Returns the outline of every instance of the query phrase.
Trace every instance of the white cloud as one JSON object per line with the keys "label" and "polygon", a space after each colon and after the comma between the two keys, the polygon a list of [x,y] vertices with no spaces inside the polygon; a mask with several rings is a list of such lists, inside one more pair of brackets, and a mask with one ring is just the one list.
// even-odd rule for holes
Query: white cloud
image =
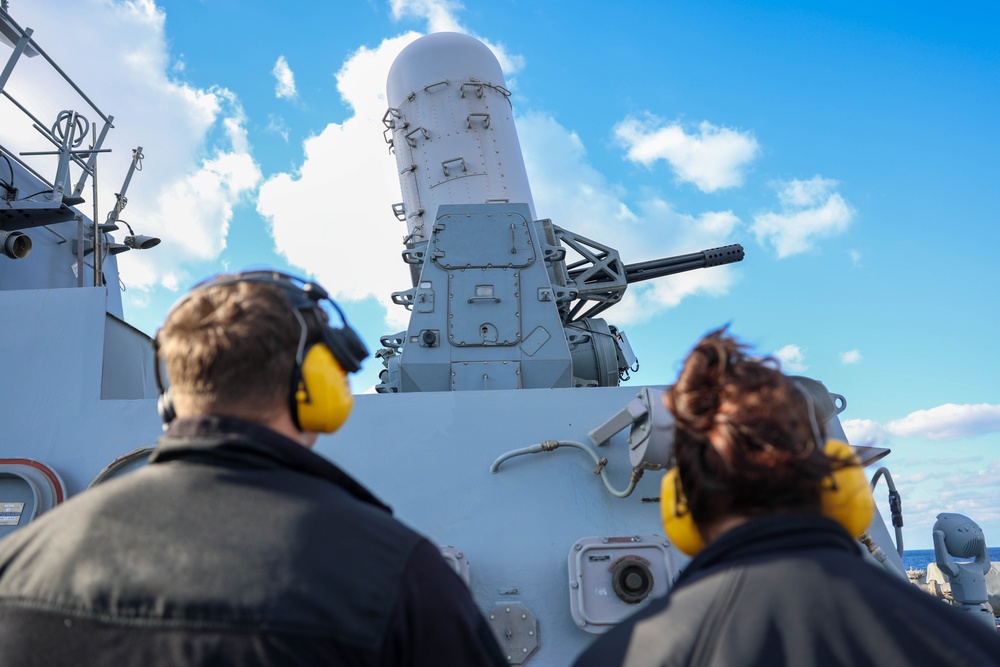
{"label": "white cloud", "polygon": [[[312,274],[338,297],[347,301],[373,297],[385,306],[393,327],[404,327],[409,315],[400,307],[389,305],[389,294],[412,286],[408,269],[399,257],[406,228],[391,214],[389,204],[400,200],[397,170],[378,129],[387,105],[383,88],[389,66],[401,50],[420,35],[410,33],[384,41],[375,48],[360,48],[337,73],[338,91],[355,115],[340,124],[333,123],[304,143],[305,159],[296,173],[277,174],[261,186],[257,210],[270,221],[276,247],[291,263]],[[667,203],[653,198],[641,203],[636,213],[621,198],[616,188],[590,165],[580,138],[544,114],[528,114],[516,120],[537,214],[578,233],[619,249],[626,263],[691,252],[728,243],[739,221],[729,210],[693,216],[675,212]],[[615,322],[642,320],[694,293],[724,294],[737,275],[726,266],[633,286],[615,309]],[[445,3],[396,3],[424,9],[456,6]]]}
{"label": "white cloud", "polygon": [[[981,468],[971,473],[959,473],[949,477],[945,481],[948,485],[960,489],[966,489],[978,487],[984,487],[996,495],[996,490],[1000,485],[1000,458],[989,463],[985,468]],[[998,502],[1000,502],[1000,497],[995,496]]]}
{"label": "white cloud", "polygon": [[[408,322],[408,312],[390,303],[390,293],[412,287],[409,270],[400,257],[407,228],[391,214],[390,204],[401,199],[395,162],[383,140],[381,120],[387,107],[385,85],[389,67],[402,49],[421,34],[410,32],[385,40],[375,48],[361,47],[343,65],[336,75],[338,92],[354,114],[341,124],[331,123],[322,132],[304,141],[304,161],[296,172],[276,174],[261,186],[256,210],[269,220],[277,251],[290,262],[317,278],[337,297],[346,300],[376,299],[386,307],[388,325],[400,329]],[[469,33],[454,15],[463,5],[447,0],[391,0],[393,18],[413,17],[426,20],[429,31],[453,31]],[[509,55],[502,46],[487,42],[508,75],[524,65],[521,58]]]}
{"label": "white cloud", "polygon": [[[926,438],[932,440],[952,440],[1000,432],[1000,405],[990,404],[963,405],[945,404],[929,409],[915,411],[900,419],[889,421],[885,426],[871,420],[847,420],[842,425],[853,444],[882,444],[889,436]],[[956,459],[949,461],[938,461],[941,466],[953,465],[977,459]]]}
{"label": "white cloud", "polygon": [[842,422],[842,426],[851,444],[862,446],[881,446],[886,442],[888,435],[883,427],[878,423],[872,420],[862,419],[850,419]]}
{"label": "white cloud", "polygon": [[[186,279],[192,263],[216,258],[223,248],[233,208],[254,187],[260,172],[249,151],[242,108],[233,94],[224,88],[197,89],[173,77],[184,70],[170,62],[164,28],[165,14],[150,0],[119,2],[93,0],[65,3],[47,1],[17,3],[15,18],[21,24],[36,27],[34,37],[101,109],[116,118],[104,146],[114,151],[99,158],[99,181],[102,193],[119,192],[135,147],[142,146],[145,157],[127,192],[129,204],[122,215],[138,233],[160,237],[164,242],[151,251],[125,253],[117,256],[122,279],[131,289],[125,294],[129,305],[141,306],[149,301],[144,291],[161,284],[171,290]],[[20,63],[9,89],[45,122],[69,104],[83,111],[93,121],[97,118],[61,80],[52,80],[41,57]],[[128,39],[103,40],[101,48],[81,49],[80,43],[110,34],[129,35]],[[5,117],[0,120],[0,136],[22,131]],[[100,201],[102,218],[114,203],[107,194]],[[41,169],[44,175],[51,171],[46,162]],[[90,212],[90,201],[81,208]]]}
{"label": "white cloud", "polygon": [[950,466],[963,465],[971,463],[979,463],[983,460],[981,456],[967,456],[965,457],[959,457],[937,458],[926,461],[929,463],[938,468],[946,467]]}
{"label": "white cloud", "polygon": [[895,435],[907,437],[923,437],[934,440],[945,440],[961,438],[996,432],[1000,432],[1000,405],[987,404],[967,405],[945,404],[926,410],[918,410],[901,419],[889,422],[886,426],[887,430]]}
{"label": "white cloud", "polygon": [[781,367],[784,372],[799,373],[804,372],[808,367],[804,362],[804,351],[797,345],[793,344],[789,344],[774,352],[773,356],[781,362]]}
{"label": "white cloud", "polygon": [[854,218],[855,212],[842,195],[834,191],[838,181],[817,176],[807,181],[795,180],[774,182],[781,205],[781,212],[768,212],[755,216],[752,228],[759,242],[773,244],[779,258],[802,253],[811,249],[818,240],[832,237],[845,231]]}
{"label": "white cloud", "polygon": [[[555,224],[619,250],[625,264],[692,252],[729,243],[732,235],[739,225],[739,220],[731,211],[709,212],[694,216],[677,212],[666,201],[653,197],[639,203],[634,212],[622,199],[616,187],[608,182],[588,161],[585,149],[579,137],[546,114],[530,113],[517,118],[518,132],[537,213],[540,217],[552,219]],[[694,294],[720,295],[726,293],[739,274],[730,267],[718,267],[708,270],[697,270],[663,279],[635,284],[629,287],[623,300],[614,307],[613,318],[617,324],[628,324],[644,320]]]}
{"label": "white cloud", "polygon": [[401,50],[420,35],[412,32],[383,42],[373,50],[362,46],[336,74],[338,90],[355,115],[340,124],[334,123],[304,142],[304,161],[296,173],[281,173],[270,178],[260,188],[257,211],[270,221],[276,248],[288,261],[318,278],[336,297],[353,301],[373,297],[385,304],[395,327],[404,325],[408,316],[401,307],[388,305],[390,293],[411,287],[408,267],[399,259],[406,227],[392,216],[390,204],[400,199],[395,163],[379,130],[386,107],[385,82],[390,65]]}
{"label": "white cloud", "polygon": [[280,55],[273,68],[272,73],[276,80],[275,89],[275,94],[278,99],[295,99],[297,95],[296,84],[295,86],[294,75],[284,55]]}
{"label": "white cloud", "polygon": [[627,159],[649,166],[659,158],[669,163],[680,181],[693,183],[704,192],[713,192],[720,189],[741,186],[744,180],[744,173],[749,164],[760,152],[760,147],[752,134],[714,125],[706,121],[700,122],[696,131],[689,133],[677,122],[667,124],[651,114],[643,119],[627,118],[614,128],[615,137],[627,148]]}
{"label": "white cloud", "polygon": [[281,136],[283,140],[287,142],[289,138],[289,133],[290,129],[283,117],[272,113],[273,114],[268,114],[268,123],[266,127],[267,131],[272,132]]}
{"label": "white cloud", "polygon": [[858,349],[852,349],[841,354],[840,359],[842,364],[849,365],[860,363],[863,357]]}
{"label": "white cloud", "polygon": [[396,20],[409,16],[426,19],[428,32],[466,32],[454,14],[464,8],[461,2],[453,0],[390,0],[390,5],[393,17]]}
{"label": "white cloud", "polygon": [[469,30],[458,20],[456,13],[464,8],[461,2],[454,0],[389,0],[393,18],[397,20],[407,17],[412,17],[425,20],[427,24],[427,32],[457,32],[471,35],[485,43],[495,54],[506,76],[510,77],[524,67],[524,58],[518,55],[510,54],[502,44],[493,42]]}

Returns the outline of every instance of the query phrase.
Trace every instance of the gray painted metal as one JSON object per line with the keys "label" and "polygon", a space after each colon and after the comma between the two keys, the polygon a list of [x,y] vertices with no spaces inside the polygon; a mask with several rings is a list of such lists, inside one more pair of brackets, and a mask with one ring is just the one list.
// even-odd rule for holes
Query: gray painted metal
{"label": "gray painted metal", "polygon": [[[491,473],[491,465],[505,454],[547,441],[586,443],[591,432],[629,406],[639,389],[613,386],[573,389],[566,380],[567,369],[591,366],[596,384],[612,348],[565,354],[575,341],[615,336],[602,320],[591,320],[591,331],[564,330],[571,286],[553,224],[535,219],[501,73],[487,49],[470,37],[450,36],[417,41],[403,52],[421,57],[394,65],[389,94],[388,132],[404,167],[429,168],[436,179],[404,191],[405,205],[393,208],[412,225],[406,258],[427,275],[429,286],[417,270],[413,288],[395,296],[414,310],[409,330],[382,338],[390,359],[414,357],[414,367],[388,364],[386,384],[436,390],[358,396],[352,416],[338,433],[320,439],[316,450],[337,462],[395,507],[398,516],[433,539],[467,581],[482,612],[521,610],[512,624],[499,623],[500,643],[535,665],[566,665],[593,637],[578,621],[622,615],[637,608],[614,594],[613,570],[598,565],[628,556],[647,561],[655,594],[665,589],[684,560],[659,536],[658,475],[648,474],[626,498],[612,496],[586,452],[572,446],[511,458]],[[77,208],[58,202],[44,226],[25,223],[25,213],[0,197],[0,224],[5,230],[28,229],[34,244],[25,259],[0,258],[0,345],[5,353],[0,399],[4,424],[0,458],[33,458],[59,472],[70,494],[81,492],[108,466],[136,448],[153,445],[161,430],[155,406],[150,339],[123,322],[115,257],[109,253],[102,267],[109,286],[92,286],[93,270],[79,264],[88,240],[101,251],[114,241]],[[455,93],[441,111],[460,124],[454,135],[490,148],[481,156],[443,150],[432,159],[419,147],[444,146],[449,127],[423,121],[422,99]],[[599,469],[620,489],[633,474],[627,430],[619,429],[594,454],[608,459]],[[498,211],[508,225],[487,233],[495,245],[480,248],[453,221],[462,215],[479,220]],[[616,544],[614,559],[586,561],[587,573],[569,571],[576,545]],[[12,156],[14,180],[29,193],[51,186]],[[877,516],[870,532],[891,558],[895,553],[883,520]],[[419,225],[444,215],[444,230],[437,241]],[[535,382],[528,368],[537,360],[548,380]],[[429,47],[442,40],[455,45],[465,56]],[[451,70],[466,62],[475,63],[475,72]],[[834,412],[827,423],[836,434],[840,425]],[[497,260],[501,240],[507,261]],[[469,107],[455,113],[454,99]]]}
{"label": "gray painted metal", "polygon": [[[568,388],[454,392],[424,392],[357,396],[352,416],[338,433],[320,438],[315,450],[344,466],[393,507],[398,517],[429,535],[436,543],[457,548],[468,559],[471,589],[481,610],[488,612],[500,604],[521,603],[537,618],[540,647],[529,664],[565,665],[593,636],[579,627],[572,617],[568,560],[575,543],[584,538],[625,538],[648,534],[659,525],[658,476],[651,475],[641,480],[629,498],[619,499],[608,493],[589,456],[570,448],[512,459],[491,474],[490,464],[505,452],[549,439],[586,441],[588,432],[636,396],[634,388],[610,387],[576,390]],[[607,473],[618,487],[626,486],[631,472],[625,432],[598,450],[608,460]],[[615,598],[609,569],[603,587],[608,605],[625,613],[636,608]],[[658,571],[669,573],[657,589],[665,591],[677,570],[664,562]],[[635,545],[637,557],[648,557],[641,542]],[[684,558],[671,551],[676,563]]]}

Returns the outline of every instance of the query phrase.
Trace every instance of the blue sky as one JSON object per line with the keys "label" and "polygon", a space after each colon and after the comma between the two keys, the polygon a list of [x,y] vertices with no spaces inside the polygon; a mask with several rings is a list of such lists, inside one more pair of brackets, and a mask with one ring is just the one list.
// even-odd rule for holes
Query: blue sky
{"label": "blue sky", "polygon": [[[632,384],[669,384],[696,338],[724,323],[759,352],[778,355],[787,371],[816,377],[849,401],[842,418],[853,443],[892,447],[887,462],[903,495],[906,546],[926,549],[937,511],[965,512],[982,524],[991,545],[1000,545],[1000,403],[996,253],[1000,245],[1000,42],[995,35],[1000,13],[991,3],[839,3],[617,2],[614,7],[594,2],[379,0],[274,3],[261,0],[78,0],[10,0],[12,13],[117,122],[99,174],[111,193],[118,189],[134,145],[144,146],[143,170],[133,182],[124,218],[138,231],[165,239],[155,250],[119,256],[127,319],[151,334],[182,291],[210,273],[265,265],[315,277],[335,293],[372,349],[381,335],[402,329],[406,313],[389,302],[388,293],[410,287],[399,253],[404,230],[389,209],[400,198],[394,164],[381,137],[385,74],[396,52],[421,34],[441,30],[465,31],[491,44],[504,64],[538,215],[619,249],[626,263],[738,242],[747,249],[743,264],[633,286],[606,318],[626,330],[642,365]],[[375,385],[379,364],[370,360],[353,384],[358,392]]]}

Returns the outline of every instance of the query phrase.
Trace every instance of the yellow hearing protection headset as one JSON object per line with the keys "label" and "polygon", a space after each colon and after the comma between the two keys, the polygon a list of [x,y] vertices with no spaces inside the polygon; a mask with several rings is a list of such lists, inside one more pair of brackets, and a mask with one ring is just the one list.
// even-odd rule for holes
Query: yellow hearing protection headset
{"label": "yellow hearing protection headset", "polygon": [[[274,285],[283,291],[301,328],[301,334],[296,353],[289,400],[292,419],[301,431],[333,433],[345,422],[354,404],[347,374],[359,371],[362,362],[369,354],[367,348],[347,322],[340,308],[320,285],[275,271],[251,271],[229,276],[217,277],[197,285],[181,302],[203,289],[242,282],[254,282]],[[164,389],[158,359],[155,365],[156,378],[160,393],[159,410],[165,424],[175,419],[169,388]],[[328,314],[322,306],[323,302],[330,304],[343,323],[340,327],[331,326]]]}
{"label": "yellow hearing protection headset", "polygon": [[347,374],[327,345],[318,341],[310,347],[300,365],[297,366],[298,376],[292,399],[293,405],[292,415],[295,422],[302,431],[329,433],[336,431],[346,420],[353,406],[353,399]]}
{"label": "yellow hearing protection headset", "polygon": [[[835,469],[830,476],[823,480],[821,494],[821,512],[841,524],[853,537],[857,537],[867,529],[873,518],[875,505],[864,473],[850,445],[843,441],[830,439],[826,442],[824,453],[832,459],[849,463],[845,466]],[[705,547],[705,542],[692,517],[680,482],[679,469],[675,466],[664,475],[661,484],[661,513],[666,535],[678,549],[692,557]]]}

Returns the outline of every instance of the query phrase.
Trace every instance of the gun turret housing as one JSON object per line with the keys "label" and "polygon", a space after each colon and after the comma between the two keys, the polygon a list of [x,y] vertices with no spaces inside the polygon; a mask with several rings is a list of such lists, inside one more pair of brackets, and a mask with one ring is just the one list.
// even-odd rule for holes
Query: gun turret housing
{"label": "gun turret housing", "polygon": [[467,35],[434,32],[415,41],[400,53],[388,74],[384,137],[396,159],[403,201],[392,206],[393,214],[407,226],[402,260],[411,267],[412,288],[392,294],[393,301],[411,312],[407,330],[383,337],[379,355],[384,365],[378,392],[614,386],[639,366],[623,331],[595,316],[619,301],[630,283],[743,260],[743,247],[735,245],[633,264],[623,264],[617,250],[537,218],[501,67],[488,47]]}

